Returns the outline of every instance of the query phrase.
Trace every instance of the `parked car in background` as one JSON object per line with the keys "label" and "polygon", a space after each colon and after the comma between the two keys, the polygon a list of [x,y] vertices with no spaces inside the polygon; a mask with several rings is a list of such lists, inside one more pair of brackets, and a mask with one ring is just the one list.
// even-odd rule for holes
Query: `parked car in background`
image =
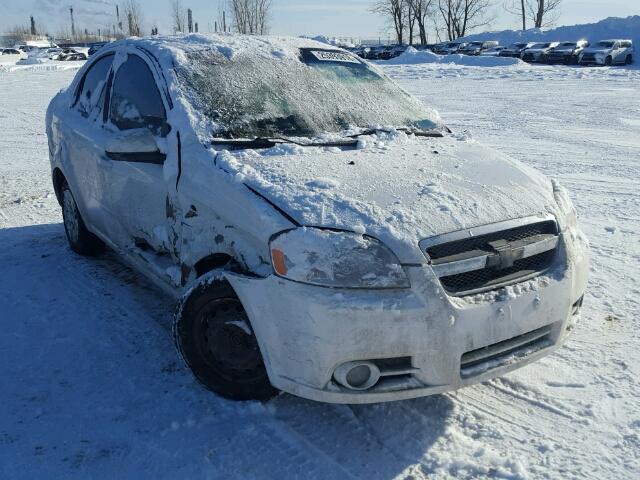
{"label": "parked car in background", "polygon": [[458,53],[460,49],[464,48],[466,45],[466,43],[458,42],[448,42],[439,45],[434,48],[434,53],[441,55],[445,55]]}
{"label": "parked car in background", "polygon": [[5,62],[9,61],[9,56],[16,59],[16,61],[24,59],[28,57],[27,53],[15,48],[6,48],[0,49],[0,53],[4,58],[0,59]]}
{"label": "parked car in background", "polygon": [[463,53],[461,54],[476,56],[489,49],[497,47],[500,43],[496,41],[474,41],[466,44],[464,47],[460,48],[458,53]]}
{"label": "parked car in background", "polygon": [[577,64],[579,57],[583,50],[589,46],[589,42],[585,40],[581,40],[576,42],[561,42],[557,47],[553,48],[543,55],[541,59],[544,63],[555,64],[555,63],[572,64]]}
{"label": "parked car in background", "polygon": [[635,49],[631,40],[613,39],[611,40],[603,40],[598,42],[594,45],[584,49],[579,56],[579,63],[583,65],[595,64],[596,65],[630,65],[633,61],[635,57]]}
{"label": "parked car in background", "polygon": [[516,57],[520,58],[523,51],[528,48],[532,47],[536,43],[532,42],[518,42],[512,44],[505,48],[500,52],[500,56],[505,57]]}
{"label": "parked car in background", "polygon": [[49,58],[52,60],[63,61],[72,61],[87,60],[87,54],[83,52],[79,51],[74,48],[62,48],[59,52],[55,51]]}
{"label": "parked car in background", "polygon": [[480,56],[500,56],[501,52],[503,51],[505,47],[499,46],[491,48],[490,48],[480,53]]}
{"label": "parked car in background", "polygon": [[[349,52],[304,39],[214,35],[193,40],[182,36],[117,41],[105,47],[82,67],[69,87],[53,97],[46,114],[46,123],[53,184],[70,248],[80,254],[96,254],[106,245],[178,302],[173,332],[180,355],[202,385],[230,399],[268,399],[281,390],[314,400],[338,403],[371,403],[438,394],[499,376],[551,354],[567,340],[575,325],[587,283],[589,249],[566,189],[532,168],[476,142],[464,142],[450,133],[438,115],[379,71]],[[373,146],[382,138],[385,151]]]}
{"label": "parked car in background", "polygon": [[101,42],[99,43],[95,43],[90,46],[88,51],[87,54],[89,57],[93,55],[97,52],[108,43],[106,42]]}
{"label": "parked car in background", "polygon": [[523,50],[521,54],[521,59],[527,62],[534,63],[539,62],[544,59],[545,55],[551,50],[559,45],[559,42],[543,42],[537,43]]}

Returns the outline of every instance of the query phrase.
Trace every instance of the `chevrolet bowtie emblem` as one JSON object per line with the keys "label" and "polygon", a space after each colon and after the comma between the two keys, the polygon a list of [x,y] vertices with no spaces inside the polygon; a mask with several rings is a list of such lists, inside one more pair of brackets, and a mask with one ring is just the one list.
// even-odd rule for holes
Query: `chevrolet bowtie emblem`
{"label": "chevrolet bowtie emblem", "polygon": [[489,243],[497,255],[494,255],[492,261],[490,262],[496,269],[505,269],[513,266],[515,261],[522,258],[523,248],[514,248],[508,240],[501,239]]}

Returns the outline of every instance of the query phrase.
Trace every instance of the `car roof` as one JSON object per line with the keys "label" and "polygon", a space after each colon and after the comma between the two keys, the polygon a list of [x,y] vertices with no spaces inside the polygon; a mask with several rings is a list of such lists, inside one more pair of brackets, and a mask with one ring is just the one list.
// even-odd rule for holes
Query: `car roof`
{"label": "car roof", "polygon": [[311,48],[337,50],[340,48],[309,39],[278,36],[261,36],[230,34],[187,34],[185,35],[159,36],[140,38],[132,38],[121,40],[107,44],[99,51],[106,53],[114,50],[136,48],[153,55],[164,68],[170,68],[176,64],[188,64],[187,55],[191,53],[203,52],[215,50],[230,60],[239,54],[251,55],[259,57],[268,57],[272,60],[290,57],[299,57],[299,48]]}

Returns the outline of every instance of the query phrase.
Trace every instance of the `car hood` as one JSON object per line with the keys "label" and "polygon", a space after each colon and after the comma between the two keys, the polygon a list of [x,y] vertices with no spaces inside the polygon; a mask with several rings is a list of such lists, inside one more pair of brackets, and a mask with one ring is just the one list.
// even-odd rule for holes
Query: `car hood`
{"label": "car hood", "polygon": [[599,53],[604,54],[609,52],[612,50],[609,48],[586,48],[581,51],[584,53]]}
{"label": "car hood", "polygon": [[266,151],[218,152],[216,160],[218,166],[262,196],[301,225],[340,229],[366,233],[379,239],[389,246],[403,263],[422,263],[425,259],[417,245],[420,240],[428,237],[505,220],[553,212],[555,208],[551,182],[535,170],[475,142],[453,136],[432,139],[402,136],[391,141],[370,140],[364,149],[345,151],[310,149],[282,146]]}

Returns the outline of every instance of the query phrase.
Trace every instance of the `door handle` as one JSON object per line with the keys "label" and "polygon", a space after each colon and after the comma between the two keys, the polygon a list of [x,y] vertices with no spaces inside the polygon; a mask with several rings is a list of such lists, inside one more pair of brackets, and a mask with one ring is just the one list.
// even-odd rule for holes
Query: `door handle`
{"label": "door handle", "polygon": [[106,155],[110,160],[137,163],[145,163],[163,165],[166,159],[166,154],[162,153],[158,150],[153,152],[113,152],[105,151]]}

